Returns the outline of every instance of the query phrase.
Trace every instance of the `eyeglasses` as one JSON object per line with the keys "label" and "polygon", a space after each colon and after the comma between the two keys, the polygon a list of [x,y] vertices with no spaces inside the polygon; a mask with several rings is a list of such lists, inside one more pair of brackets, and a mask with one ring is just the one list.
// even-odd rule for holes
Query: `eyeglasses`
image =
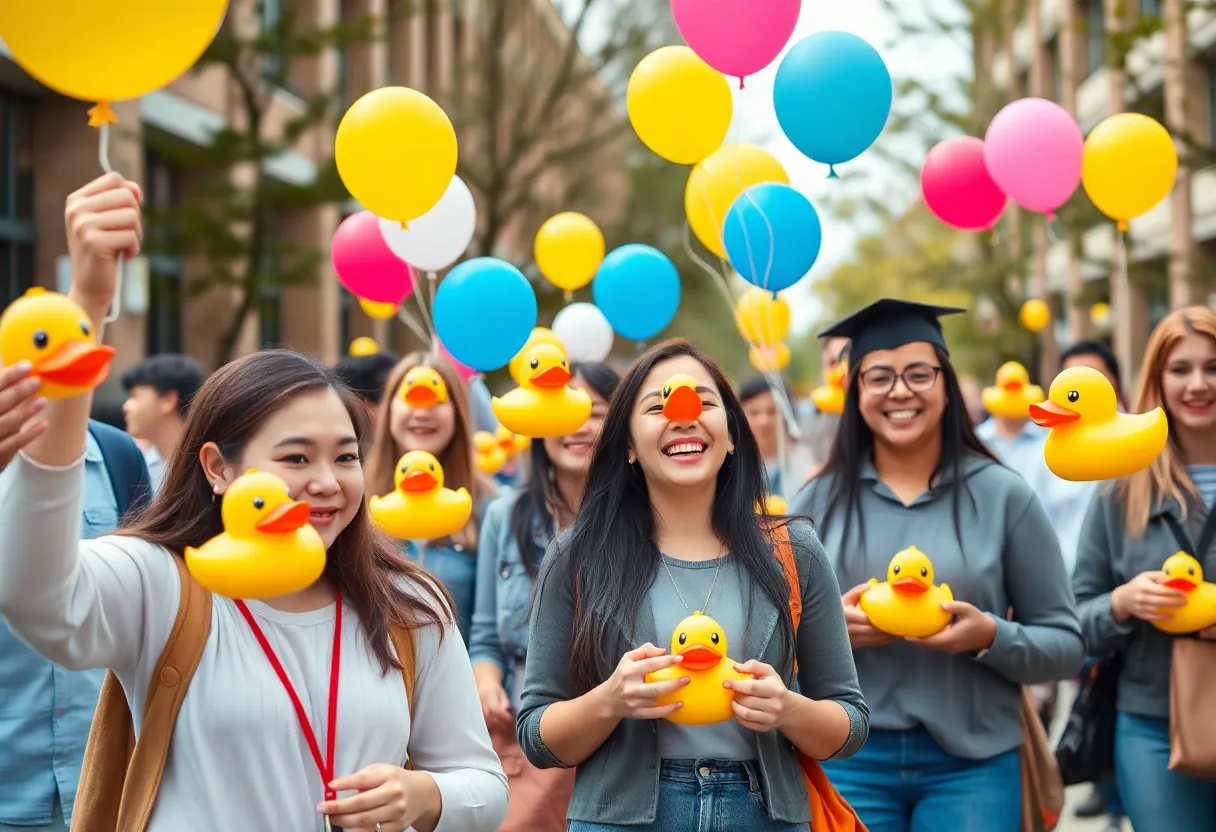
{"label": "eyeglasses", "polygon": [[897,380],[902,380],[906,388],[913,393],[924,393],[934,388],[942,367],[921,363],[910,365],[898,373],[888,367],[875,367],[861,373],[859,378],[866,393],[887,396],[894,388]]}

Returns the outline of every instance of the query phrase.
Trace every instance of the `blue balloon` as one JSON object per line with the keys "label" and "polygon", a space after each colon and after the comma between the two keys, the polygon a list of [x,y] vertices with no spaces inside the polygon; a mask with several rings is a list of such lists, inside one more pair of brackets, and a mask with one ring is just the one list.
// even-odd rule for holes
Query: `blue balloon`
{"label": "blue balloon", "polygon": [[470,368],[484,372],[504,366],[522,349],[537,322],[538,308],[534,289],[521,271],[511,264],[496,258],[482,257],[465,261],[453,268],[438,287],[432,312],[435,329],[440,340],[453,357]]}
{"label": "blue balloon", "polygon": [[769,291],[778,292],[791,286],[808,273],[818,257],[822,240],[821,224],[816,210],[805,196],[790,186],[779,183],[764,183],[750,188],[737,198],[728,211],[724,225],[723,240],[731,265],[749,283]]}
{"label": "blue balloon", "polygon": [[[809,35],[793,47],[781,62],[774,83],[773,99],[777,117],[782,130],[799,151],[812,160],[833,166],[853,159],[866,150],[882,132],[890,113],[893,94],[890,74],[878,52],[865,40],[844,31],[826,31]],[[834,167],[829,175],[835,177]]]}
{"label": "blue balloon", "polygon": [[678,271],[670,259],[655,248],[640,244],[627,244],[616,249],[605,257],[592,284],[594,301],[616,332],[627,338],[641,341],[655,336],[670,324],[674,317],[680,301],[680,284]]}

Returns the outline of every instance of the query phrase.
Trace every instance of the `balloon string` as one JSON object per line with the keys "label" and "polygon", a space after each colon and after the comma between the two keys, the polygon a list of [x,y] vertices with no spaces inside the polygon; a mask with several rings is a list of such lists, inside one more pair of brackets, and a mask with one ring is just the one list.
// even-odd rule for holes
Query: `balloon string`
{"label": "balloon string", "polygon": [[425,325],[425,330],[421,336],[424,345],[428,351],[433,348],[436,339],[433,325],[427,305],[420,287],[415,285],[413,293],[420,313],[420,319]]}
{"label": "balloon string", "polygon": [[[103,324],[107,324],[117,321],[121,312],[121,298],[123,287],[123,276],[125,261],[123,254],[119,253],[115,261],[115,290],[110,309],[103,319]],[[99,163],[104,173],[109,174],[114,172],[109,156],[110,123],[104,121],[99,127]]]}
{"label": "balloon string", "polygon": [[429,340],[428,334],[425,330],[403,305],[398,310],[398,319],[408,327],[419,339],[425,343]]}
{"label": "balloon string", "polygon": [[433,271],[427,271],[428,287],[428,295],[429,307],[432,311],[432,315],[428,319],[430,323],[430,330],[433,336],[432,349],[434,355],[439,355],[439,341],[433,319],[433,312],[437,288],[437,274]]}
{"label": "balloon string", "polygon": [[1129,274],[1127,243],[1127,232],[1123,230],[1117,230],[1116,252],[1118,277],[1120,286],[1121,302],[1125,309],[1130,309],[1132,303]]}
{"label": "balloon string", "polygon": [[1063,235],[1061,231],[1059,218],[1052,214],[1048,214],[1045,219],[1049,241],[1053,244],[1063,242]]}

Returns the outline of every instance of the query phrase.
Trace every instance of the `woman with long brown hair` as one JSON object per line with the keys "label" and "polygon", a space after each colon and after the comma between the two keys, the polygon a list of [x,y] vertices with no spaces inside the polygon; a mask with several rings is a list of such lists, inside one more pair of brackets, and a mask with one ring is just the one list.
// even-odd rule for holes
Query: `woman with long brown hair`
{"label": "woman with long brown hair", "polygon": [[[1208,832],[1216,827],[1216,784],[1170,770],[1170,689],[1173,637],[1151,625],[1182,604],[1183,592],[1168,585],[1161,565],[1186,542],[1210,575],[1216,574],[1216,563],[1210,559],[1216,505],[1216,310],[1195,306],[1174,311],[1156,327],[1148,344],[1135,410],[1139,414],[1161,406],[1169,418],[1169,441],[1153,465],[1100,491],[1091,502],[1081,534],[1073,583],[1089,653],[1097,658],[1120,654],[1124,662],[1118,685],[1115,749],[1116,777],[1123,807],[1137,832]],[[1199,634],[1203,638],[1216,639],[1216,627]]]}
{"label": "woman with long brown hair", "polygon": [[[243,601],[214,596],[209,634],[173,727],[147,832],[206,829],[378,830],[494,830],[505,813],[507,785],[483,723],[469,659],[452,623],[450,598],[370,524],[365,501],[361,452],[365,422],[363,408],[331,373],[312,359],[286,350],[250,354],[218,370],[196,394],[158,499],[123,534],[80,541],[85,434],[92,394],[50,402],[43,408],[41,432],[0,476],[0,610],[14,631],[44,656],[71,669],[111,668],[119,679],[139,732],[150,695],[173,667],[153,675],[175,623],[185,584],[175,560],[223,530],[219,503],[232,482],[251,467],[277,475],[310,510],[309,519],[328,548],[325,572],[313,586],[281,597]],[[137,186],[109,173],[68,199],[69,243],[74,267],[70,295],[85,311],[99,337],[115,290],[115,259],[139,253],[140,225]],[[390,630],[408,630],[413,639],[413,696],[409,700]]]}
{"label": "woman with long brown hair", "polygon": [[[495,485],[477,470],[473,449],[474,423],[465,386],[449,361],[432,353],[416,352],[403,358],[389,375],[377,414],[368,472],[368,495],[390,494],[394,488],[393,472],[397,462],[407,451],[420,450],[433,454],[443,468],[445,487],[452,489],[466,488],[473,499],[473,514],[465,528],[446,539],[427,541],[405,541],[405,552],[439,579],[454,601],[459,630],[465,641],[469,641],[475,597],[477,544],[480,522],[486,503],[496,495]],[[447,401],[423,407],[410,406],[403,394],[403,381],[410,370],[420,366],[434,369],[443,380],[447,390]]]}

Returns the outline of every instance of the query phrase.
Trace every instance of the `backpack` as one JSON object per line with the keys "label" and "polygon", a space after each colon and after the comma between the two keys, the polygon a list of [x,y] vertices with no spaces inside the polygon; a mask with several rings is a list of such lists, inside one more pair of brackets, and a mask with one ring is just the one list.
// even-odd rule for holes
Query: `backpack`
{"label": "backpack", "polygon": [[130,512],[141,510],[151,497],[151,482],[145,459],[137,444],[124,432],[102,422],[89,420],[88,430],[100,448],[104,464],[116,499],[118,516],[120,520]]}
{"label": "backpack", "polygon": [[[818,761],[796,750],[809,798],[811,813],[811,832],[866,832],[866,828],[853,808],[833,786]],[[790,588],[789,608],[795,633],[799,627],[802,609],[801,590],[795,559],[787,528],[784,524],[769,527],[775,554],[783,569]]]}
{"label": "backpack", "polygon": [[[172,629],[151,678],[140,736],[136,742],[130,709],[120,682],[112,671],[107,671],[88,739],[71,823],[72,832],[144,832],[156,800],[178,712],[203,653],[212,623],[212,595],[189,574],[182,558],[170,554],[178,570],[182,596]],[[412,717],[414,698],[414,640],[411,632],[394,630],[391,636],[402,668],[407,697]]]}

